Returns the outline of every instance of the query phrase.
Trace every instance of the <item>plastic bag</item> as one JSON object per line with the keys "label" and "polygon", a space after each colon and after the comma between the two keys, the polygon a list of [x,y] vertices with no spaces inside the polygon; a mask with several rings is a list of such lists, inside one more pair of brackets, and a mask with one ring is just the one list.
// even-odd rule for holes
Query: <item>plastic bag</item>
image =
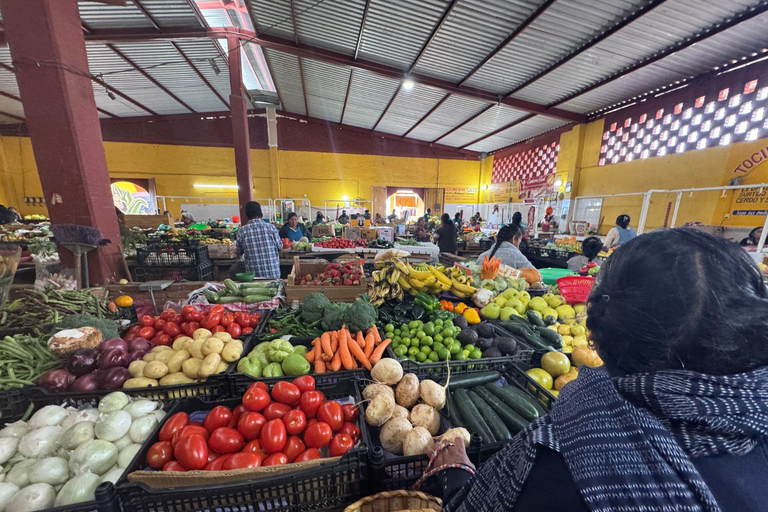
{"label": "plastic bag", "polygon": [[36,279],[34,284],[34,288],[41,291],[47,289],[72,290],[77,290],[77,282],[75,278],[73,269],[61,269],[61,264],[48,265],[41,263],[36,263]]}

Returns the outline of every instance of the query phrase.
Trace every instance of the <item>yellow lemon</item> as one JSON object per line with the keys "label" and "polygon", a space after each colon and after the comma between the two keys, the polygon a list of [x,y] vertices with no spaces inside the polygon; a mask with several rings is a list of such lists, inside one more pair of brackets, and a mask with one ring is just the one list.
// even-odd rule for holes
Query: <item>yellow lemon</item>
{"label": "yellow lemon", "polygon": [[553,386],[553,379],[551,375],[541,368],[533,368],[526,371],[526,374],[530,377],[537,383],[545,389],[550,390]]}

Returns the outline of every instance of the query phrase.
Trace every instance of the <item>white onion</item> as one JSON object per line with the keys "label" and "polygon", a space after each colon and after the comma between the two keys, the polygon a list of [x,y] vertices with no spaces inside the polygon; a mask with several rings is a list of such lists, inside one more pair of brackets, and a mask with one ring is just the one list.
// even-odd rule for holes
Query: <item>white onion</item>
{"label": "white onion", "polygon": [[140,399],[130,403],[126,406],[125,406],[123,410],[131,415],[133,419],[136,419],[151,413],[157,409],[159,404],[153,401],[144,399]]}
{"label": "white onion", "polygon": [[100,413],[107,413],[122,410],[130,402],[130,398],[124,393],[120,391],[115,391],[103,397],[98,404],[98,409]]}
{"label": "white onion", "polygon": [[154,411],[153,414],[157,419],[159,423],[163,421],[166,415],[166,411],[162,410],[164,409],[161,409]]}
{"label": "white onion", "polygon": [[55,452],[58,447],[58,440],[63,432],[62,426],[45,426],[32,431],[24,436],[18,446],[18,450],[21,455],[32,458],[38,458],[47,456]]}
{"label": "white onion", "polygon": [[6,507],[5,512],[31,512],[50,508],[53,506],[56,496],[54,488],[50,484],[39,483],[24,488],[17,492],[9,502]]}
{"label": "white onion", "polygon": [[116,441],[128,433],[131,426],[132,420],[131,415],[124,411],[119,410],[110,412],[102,415],[100,419],[94,426],[94,431],[97,438],[103,440],[112,442]]}
{"label": "white onion", "polygon": [[0,438],[9,437],[18,438],[22,437],[28,433],[29,429],[26,422],[22,421],[18,421],[13,423],[7,424],[0,432]]}
{"label": "white onion", "polygon": [[53,405],[48,405],[37,411],[31,418],[29,422],[29,427],[33,429],[48,426],[60,425],[70,414],[63,406]]}
{"label": "white onion", "polygon": [[126,435],[116,441],[113,442],[113,443],[118,451],[122,451],[125,448],[134,443],[131,439],[129,434],[126,434]]}
{"label": "white onion", "polygon": [[121,451],[118,456],[117,461],[119,468],[126,468],[131,462],[135,456],[141,449],[142,445],[140,444],[132,444]]}
{"label": "white onion", "polygon": [[32,467],[37,461],[37,459],[26,459],[14,465],[6,475],[5,482],[14,484],[21,488],[26,487],[29,483],[29,473]]}
{"label": "white onion", "polygon": [[102,475],[108,471],[117,462],[118,451],[112,443],[102,440],[91,440],[79,446],[71,455],[69,461],[70,469],[77,475],[81,475],[90,472],[98,475]]}
{"label": "white onion", "polygon": [[62,422],[61,425],[64,429],[68,429],[74,425],[85,421],[96,422],[99,418],[99,412],[96,408],[88,407],[88,408],[72,413],[69,417]]}
{"label": "white onion", "polygon": [[31,484],[40,483],[46,483],[52,485],[56,485],[65,483],[69,476],[69,470],[67,460],[61,457],[50,457],[37,461],[32,467],[29,474],[29,480]]}
{"label": "white onion", "polygon": [[8,503],[15,494],[19,491],[19,487],[13,484],[7,483],[0,483],[0,512],[4,511]]}
{"label": "white onion", "polygon": [[55,500],[55,506],[58,507],[83,502],[95,500],[95,491],[101,480],[100,476],[90,473],[85,473],[75,477],[66,483],[59,492]]}
{"label": "white onion", "polygon": [[101,483],[108,482],[112,482],[110,483],[116,484],[124,472],[126,468],[118,468],[113,470],[112,470],[105,474],[101,479]]}
{"label": "white onion", "polygon": [[136,443],[142,443],[147,440],[158,424],[157,418],[154,415],[150,414],[135,420],[130,427],[129,434],[132,440]]}
{"label": "white onion", "polygon": [[60,445],[67,450],[74,450],[83,443],[88,441],[94,439],[94,422],[90,421],[83,421],[69,428],[64,432],[59,440]]}
{"label": "white onion", "polygon": [[20,442],[20,438],[12,437],[5,437],[0,439],[0,464],[4,464],[11,459],[16,452]]}

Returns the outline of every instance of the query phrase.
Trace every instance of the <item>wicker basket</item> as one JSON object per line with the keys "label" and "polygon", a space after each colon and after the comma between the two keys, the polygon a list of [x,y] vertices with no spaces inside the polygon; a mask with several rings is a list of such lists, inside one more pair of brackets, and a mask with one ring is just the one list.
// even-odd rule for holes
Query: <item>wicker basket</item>
{"label": "wicker basket", "polygon": [[346,508],[343,512],[440,512],[442,509],[442,501],[438,498],[432,496],[419,491],[393,490],[375,494],[361,499]]}

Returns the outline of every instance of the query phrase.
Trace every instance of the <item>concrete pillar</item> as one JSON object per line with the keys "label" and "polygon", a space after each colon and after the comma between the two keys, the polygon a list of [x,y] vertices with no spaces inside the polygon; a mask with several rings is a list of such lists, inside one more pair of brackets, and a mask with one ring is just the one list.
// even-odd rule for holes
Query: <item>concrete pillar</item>
{"label": "concrete pillar", "polygon": [[[92,226],[113,242],[88,254],[91,283],[103,283],[107,280],[124,277],[120,261],[121,243],[117,218],[110,191],[110,183],[77,2],[73,0],[0,0],[6,37],[9,44],[34,153],[49,214],[53,223],[62,224],[67,223]],[[70,253],[62,248],[65,264]]]}
{"label": "concrete pillar", "polygon": [[241,59],[242,51],[239,39],[233,36],[227,36],[229,55],[230,101],[230,108],[235,156],[235,162],[237,183],[239,187],[238,196],[240,207],[241,221],[243,225],[247,220],[245,216],[245,204],[254,199],[250,154],[250,143],[247,110],[247,101],[244,95],[242,85],[242,66]]}

